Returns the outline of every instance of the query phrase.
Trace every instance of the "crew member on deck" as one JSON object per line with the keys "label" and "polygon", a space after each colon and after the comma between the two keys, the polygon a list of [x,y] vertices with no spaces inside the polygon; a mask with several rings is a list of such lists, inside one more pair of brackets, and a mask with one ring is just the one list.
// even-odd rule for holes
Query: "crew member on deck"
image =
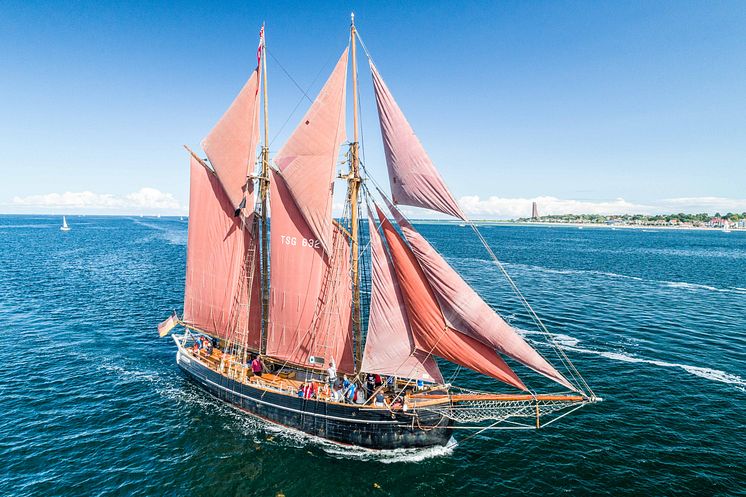
{"label": "crew member on deck", "polygon": [[262,376],[263,366],[262,362],[259,355],[257,355],[255,359],[252,361],[251,366],[253,374],[260,377]]}
{"label": "crew member on deck", "polygon": [[337,371],[335,362],[333,358],[332,358],[329,363],[329,368],[327,369],[328,377],[328,381],[330,385],[334,384],[334,383],[337,378]]}

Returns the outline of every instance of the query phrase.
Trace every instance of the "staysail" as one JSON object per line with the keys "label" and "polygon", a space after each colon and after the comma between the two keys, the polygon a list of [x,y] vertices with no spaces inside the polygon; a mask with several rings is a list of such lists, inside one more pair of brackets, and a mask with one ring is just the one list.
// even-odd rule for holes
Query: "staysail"
{"label": "staysail", "polygon": [[[183,321],[187,324],[217,337],[240,343],[248,342],[249,348],[258,348],[261,330],[261,301],[260,297],[257,242],[243,225],[243,220],[234,216],[233,206],[215,174],[192,157],[190,169],[190,189],[187,261]],[[244,267],[252,258],[256,265],[251,279],[250,269]],[[248,279],[253,280],[252,291],[248,289]]]}
{"label": "staysail", "polygon": [[492,348],[469,336],[452,329],[444,319],[432,289],[412,252],[379,208],[378,214],[394,267],[399,285],[406,304],[415,343],[418,349],[428,354],[433,354],[504,382],[522,390],[527,390],[523,383],[507,364]]}
{"label": "staysail", "polygon": [[345,138],[345,94],[348,50],[346,49],[338,61],[334,70],[312,105],[291,136],[275,157],[275,161],[284,179],[288,189],[316,240],[319,240],[324,251],[328,254],[331,248],[332,220],[331,216],[333,183],[336,163],[340,147]]}
{"label": "staysail", "polygon": [[202,142],[202,146],[233,208],[235,214],[244,207],[248,209],[247,214],[254,211],[253,182],[247,180],[254,166],[256,150],[259,140],[259,116],[260,112],[259,99],[259,67],[258,65],[229,108]]}
{"label": "staysail", "polygon": [[271,282],[267,352],[269,356],[303,366],[324,369],[330,360],[334,359],[340,371],[352,372],[354,368],[352,350],[351,325],[351,288],[349,280],[349,245],[341,232],[336,228],[332,237],[330,255],[326,254],[295,201],[282,175],[271,170],[271,269],[270,276]]}
{"label": "staysail", "polygon": [[371,290],[369,320],[361,371],[438,382],[443,382],[442,376],[435,360],[423,351],[416,349],[406,309],[406,305],[397,281],[394,267],[388,257],[371,212],[369,212],[370,249],[372,270],[371,275]]}
{"label": "staysail", "polygon": [[493,348],[552,380],[572,390],[577,389],[535,350],[480,297],[440,255],[413,227],[389,201],[383,197],[407,240],[413,253],[433,291],[445,319],[449,326]]}
{"label": "staysail", "polygon": [[392,198],[395,204],[419,207],[437,211],[466,221],[465,216],[439,174],[374,65],[370,61],[379,118],[390,182]]}

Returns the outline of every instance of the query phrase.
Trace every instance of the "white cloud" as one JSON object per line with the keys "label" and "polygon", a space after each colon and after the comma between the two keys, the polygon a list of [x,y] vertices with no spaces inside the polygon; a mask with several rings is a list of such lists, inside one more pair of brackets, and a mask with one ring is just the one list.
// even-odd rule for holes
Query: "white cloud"
{"label": "white cloud", "polygon": [[529,217],[531,214],[533,201],[537,204],[540,215],[581,214],[614,214],[637,213],[650,213],[656,210],[654,206],[630,203],[622,198],[605,201],[591,201],[564,199],[548,196],[529,198],[505,198],[493,196],[483,200],[478,196],[465,196],[460,198],[459,203],[468,216],[477,218],[481,217],[492,218],[510,218]]}
{"label": "white cloud", "polygon": [[679,212],[680,209],[687,213],[693,213],[706,212],[712,214],[718,211],[722,213],[731,212],[746,212],[746,199],[739,199],[723,197],[682,197],[680,198],[671,198],[662,200],[661,204],[668,207],[668,212]]}
{"label": "white cloud", "polygon": [[72,210],[105,212],[114,211],[120,212],[183,211],[182,207],[172,194],[163,192],[154,188],[144,187],[137,191],[122,196],[111,194],[102,194],[89,191],[41,194],[42,195],[17,196],[12,199],[11,205],[21,208],[32,208],[49,211],[54,211],[62,209]]}
{"label": "white cloud", "polygon": [[152,209],[180,209],[180,204],[171,193],[164,193],[154,188],[144,187],[138,191],[127,195],[124,198],[138,207]]}

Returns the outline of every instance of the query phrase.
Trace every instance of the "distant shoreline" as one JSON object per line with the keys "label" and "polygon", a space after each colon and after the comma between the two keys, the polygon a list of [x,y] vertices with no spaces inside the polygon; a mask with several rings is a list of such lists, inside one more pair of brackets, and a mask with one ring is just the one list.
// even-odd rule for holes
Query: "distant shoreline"
{"label": "distant shoreline", "polygon": [[[620,230],[624,229],[631,230],[669,230],[680,231],[685,230],[708,231],[723,231],[723,229],[718,227],[694,226],[647,225],[599,224],[601,223],[570,223],[534,222],[502,221],[473,221],[478,225],[488,225],[492,224],[499,225],[509,225],[539,227],[568,227],[598,229],[607,229]],[[740,228],[731,228],[731,232],[741,231],[746,232],[746,229]]]}

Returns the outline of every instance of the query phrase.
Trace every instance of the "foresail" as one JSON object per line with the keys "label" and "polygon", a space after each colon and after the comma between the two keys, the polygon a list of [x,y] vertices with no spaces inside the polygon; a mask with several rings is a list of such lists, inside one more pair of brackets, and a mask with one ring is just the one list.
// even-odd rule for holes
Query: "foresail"
{"label": "foresail", "polygon": [[466,221],[465,216],[439,174],[374,65],[370,62],[380,124],[389,176],[392,198],[395,204],[419,207],[437,211]]}
{"label": "foresail", "polygon": [[235,212],[246,206],[249,215],[254,210],[253,182],[247,180],[254,167],[256,150],[259,140],[259,66],[258,66],[226,112],[202,142],[202,146]]}
{"label": "foresail", "polygon": [[427,354],[434,354],[448,360],[497,379],[522,390],[526,390],[525,385],[499,355],[492,348],[465,334],[454,330],[446,323],[434,294],[413,253],[379,209],[378,214],[396,273],[398,283],[405,302],[416,347]]}
{"label": "foresail", "polygon": [[331,243],[331,260],[324,252],[319,241],[306,222],[281,175],[271,170],[271,234],[270,241],[271,255],[269,318],[267,348],[267,355],[295,364],[324,370],[330,359],[334,359],[340,371],[352,372],[354,368],[353,362],[351,328],[351,290],[349,272],[349,245],[340,231],[335,228]]}
{"label": "foresail", "polygon": [[443,378],[434,359],[415,347],[404,301],[397,282],[394,268],[387,254],[372,214],[369,212],[370,253],[372,269],[369,320],[361,370],[367,372],[428,381],[442,382]]}
{"label": "foresail", "polygon": [[493,348],[537,372],[572,390],[577,389],[535,350],[480,297],[440,255],[412,226],[393,205],[387,202],[388,206],[407,240],[409,245],[434,293],[444,317],[449,326]]}
{"label": "foresail", "polygon": [[[233,207],[214,173],[206,168],[192,156],[190,170],[190,190],[186,277],[183,322],[218,337],[240,343],[248,342],[253,348],[258,345],[261,329],[261,300],[258,285],[260,277],[257,270],[253,278],[254,291],[248,292],[248,269],[243,268],[251,249],[257,242],[242,225],[242,220],[234,216]],[[258,250],[254,262],[258,266]]]}
{"label": "foresail", "polygon": [[313,234],[312,238],[319,240],[324,251],[328,254],[331,248],[332,221],[331,214],[334,175],[340,147],[345,138],[345,94],[348,50],[346,49],[338,61],[334,70],[314,102],[293,133],[274,159],[299,210]]}

